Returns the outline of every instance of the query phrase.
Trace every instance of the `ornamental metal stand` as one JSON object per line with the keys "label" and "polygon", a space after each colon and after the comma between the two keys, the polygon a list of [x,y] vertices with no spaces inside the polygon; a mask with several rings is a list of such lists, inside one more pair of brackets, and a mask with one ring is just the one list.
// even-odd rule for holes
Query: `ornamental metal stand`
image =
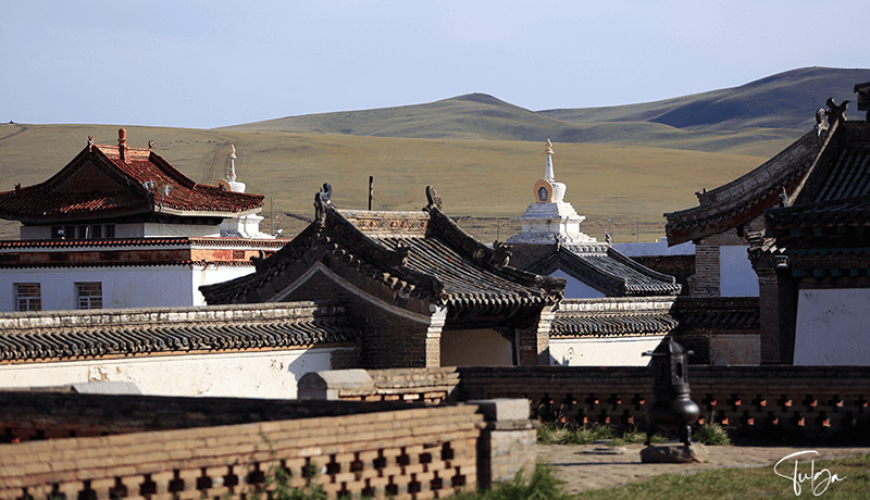
{"label": "ornamental metal stand", "polygon": [[700,407],[690,399],[690,391],[688,381],[688,367],[687,356],[693,351],[685,351],[682,346],[669,337],[665,337],[655,350],[642,355],[652,357],[650,364],[653,376],[652,391],[652,400],[645,410],[645,418],[649,425],[645,444],[649,447],[651,436],[659,429],[679,433],[680,439],[687,448],[691,443],[691,424],[698,420]]}

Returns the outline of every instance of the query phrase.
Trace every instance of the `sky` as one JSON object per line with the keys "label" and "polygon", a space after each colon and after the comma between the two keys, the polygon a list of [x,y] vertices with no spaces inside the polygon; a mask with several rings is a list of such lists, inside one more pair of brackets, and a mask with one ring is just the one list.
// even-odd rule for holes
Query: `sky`
{"label": "sky", "polygon": [[479,91],[531,110],[594,107],[654,101],[739,85],[781,72],[808,66],[870,68],[865,0],[807,1],[803,0],[691,1],[621,0],[531,2],[527,1],[327,0],[316,1],[0,0],[0,123],[137,125],[197,128],[211,128],[314,113],[368,109],[426,103]]}

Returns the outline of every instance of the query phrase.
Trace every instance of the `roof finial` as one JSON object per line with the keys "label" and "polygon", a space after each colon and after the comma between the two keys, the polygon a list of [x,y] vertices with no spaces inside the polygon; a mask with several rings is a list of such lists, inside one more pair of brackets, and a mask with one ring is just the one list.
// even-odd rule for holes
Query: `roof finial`
{"label": "roof finial", "polygon": [[553,164],[552,157],[554,153],[549,137],[546,142],[547,148],[546,150],[547,158],[545,170],[545,174],[544,178],[552,183],[555,181]]}
{"label": "roof finial", "polygon": [[235,166],[236,152],[235,146],[231,144],[230,150],[228,170],[227,173],[227,179],[230,183],[235,182],[236,178]]}
{"label": "roof finial", "polygon": [[119,153],[121,161],[125,161],[126,139],[126,131],[124,128],[120,128],[118,132],[118,145]]}

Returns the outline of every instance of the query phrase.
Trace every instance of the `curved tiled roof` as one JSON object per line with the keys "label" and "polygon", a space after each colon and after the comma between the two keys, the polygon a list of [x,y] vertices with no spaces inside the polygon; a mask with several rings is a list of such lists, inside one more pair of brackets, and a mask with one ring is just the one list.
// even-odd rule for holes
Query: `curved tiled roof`
{"label": "curved tiled roof", "polygon": [[673,277],[656,272],[632,260],[605,243],[590,243],[581,245],[516,245],[512,247],[513,254],[522,262],[521,269],[534,273],[547,275],[559,270],[611,297],[670,295],[678,295],[682,289]]}
{"label": "curved tiled roof", "polygon": [[683,332],[698,330],[758,331],[760,327],[760,318],[759,299],[755,297],[737,297],[695,298],[681,297],[675,303],[670,314],[680,322],[679,330]]}
{"label": "curved tiled roof", "polygon": [[667,220],[666,230],[669,247],[670,246],[712,235],[748,222],[779,203],[779,196],[784,186],[790,196],[810,169],[817,156],[819,149],[817,131],[811,131],[765,163],[748,173],[724,185],[709,191],[697,193],[700,205],[690,209],[664,214]]}
{"label": "curved tiled roof", "polygon": [[[426,207],[427,212],[348,212],[347,218],[329,203],[324,208],[322,223],[315,221],[279,252],[258,264],[257,273],[220,284],[200,288],[209,303],[225,303],[268,300],[284,287],[310,270],[312,263],[319,262],[357,286],[392,303],[424,302],[451,306],[455,312],[461,309],[485,310],[491,314],[516,312],[519,308],[540,306],[558,299],[564,286],[564,280],[533,275],[504,265],[507,254],[484,246],[465,233],[435,206]],[[277,291],[269,286],[274,279],[284,284]],[[258,290],[265,290],[266,295],[260,296]]]}
{"label": "curved tiled roof", "polygon": [[[788,228],[804,228],[830,226],[844,226],[848,225],[863,226],[870,224],[870,193],[865,195],[841,199],[837,199],[797,205],[791,207],[772,209],[765,214],[768,228],[777,231]],[[806,236],[806,233],[795,233],[795,237]]]}
{"label": "curved tiled roof", "polygon": [[609,313],[605,312],[588,313],[572,312],[558,312],[551,324],[550,337],[599,337],[622,336],[662,335],[672,331],[678,324],[677,320],[666,313],[660,312],[636,312],[632,313],[622,312]]}
{"label": "curved tiled roof", "polygon": [[71,248],[133,247],[150,246],[192,246],[215,247],[234,247],[279,248],[285,245],[290,239],[250,239],[226,237],[156,237],[152,238],[113,238],[64,240],[60,239],[50,240],[18,240],[0,241],[0,250],[13,249],[17,250],[35,248],[58,248],[62,249]]}
{"label": "curved tiled roof", "polygon": [[56,262],[14,262],[16,261],[5,262],[0,258],[0,269],[9,269],[26,268],[30,269],[41,268],[80,268],[137,267],[182,266],[198,266],[237,267],[250,267],[254,264],[248,261],[188,260],[153,260],[131,261],[101,261],[79,262],[58,261]]}
{"label": "curved tiled roof", "polygon": [[758,330],[760,327],[760,314],[758,308],[747,310],[705,310],[683,311],[674,314],[677,318],[680,324],[681,330],[696,330],[701,329],[724,330]]}
{"label": "curved tiled roof", "polygon": [[165,354],[193,351],[218,351],[266,348],[280,349],[358,341],[360,333],[345,318],[343,308],[336,306],[312,306],[284,304],[260,308],[267,312],[250,310],[236,313],[231,309],[218,307],[202,308],[139,309],[111,311],[89,311],[90,318],[82,311],[57,311],[37,313],[14,313],[0,314],[0,361],[83,358],[118,355]]}
{"label": "curved tiled roof", "polygon": [[0,193],[0,217],[30,223],[51,223],[160,213],[172,215],[207,217],[225,217],[255,213],[262,209],[264,196],[225,191],[218,187],[198,184],[187,177],[150,149],[124,148],[123,156],[118,146],[89,145],[63,169],[43,183],[6,192]]}

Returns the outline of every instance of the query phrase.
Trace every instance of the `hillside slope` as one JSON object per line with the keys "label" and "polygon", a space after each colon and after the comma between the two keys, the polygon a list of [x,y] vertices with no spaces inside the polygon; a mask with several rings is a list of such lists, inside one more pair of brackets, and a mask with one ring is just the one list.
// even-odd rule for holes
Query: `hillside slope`
{"label": "hillside slope", "polygon": [[683,129],[693,127],[694,131],[705,130],[711,132],[742,129],[748,127],[797,129],[805,132],[815,124],[815,111],[824,105],[827,98],[834,97],[837,102],[847,99],[854,100],[854,84],[870,81],[870,69],[846,69],[814,67],[793,70],[751,82],[739,87],[718,90],[656,102],[603,108],[573,109],[564,109],[541,111],[541,115],[568,122],[582,124],[609,122],[652,122]]}
{"label": "hillside slope", "polygon": [[775,75],[741,86],[656,102],[613,107],[582,109],[562,109],[534,112],[485,94],[471,94],[431,103],[382,109],[297,116],[222,128],[226,131],[264,131],[294,133],[337,134],[374,137],[537,141],[548,137],[555,142],[568,143],[628,144],[705,151],[734,152],[761,152],[752,146],[757,140],[787,142],[806,132],[814,123],[815,112],[827,98],[853,99],[852,87],[856,83],[870,80],[870,71],[829,68],[804,68]]}

